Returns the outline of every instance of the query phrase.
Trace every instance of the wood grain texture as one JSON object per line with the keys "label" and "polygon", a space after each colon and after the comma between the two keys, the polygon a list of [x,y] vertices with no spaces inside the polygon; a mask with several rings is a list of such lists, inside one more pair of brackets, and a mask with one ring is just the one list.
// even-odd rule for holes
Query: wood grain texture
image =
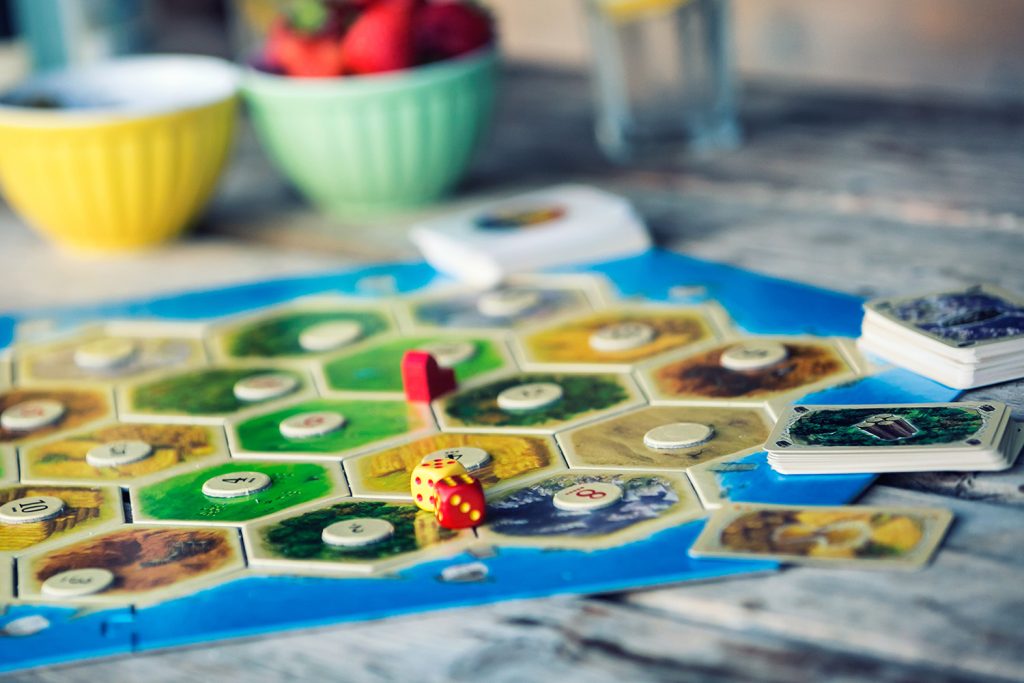
{"label": "wood grain texture", "polygon": [[[889,475],[866,496],[865,503],[952,507],[959,518],[934,565],[910,574],[795,568],[777,574],[587,599],[562,598],[485,606],[31,672],[13,678],[20,681],[184,680],[507,681],[561,680],[616,681],[1016,681],[1024,680],[1024,468],[1024,462],[1006,473]],[[569,180],[591,181],[632,197],[663,245],[692,255],[865,296],[989,281],[1024,292],[1024,109],[974,108],[755,87],[745,94],[746,146],[730,155],[621,169],[604,161],[591,140],[588,84],[576,73],[515,69],[506,74],[498,125],[457,200]],[[312,213],[267,169],[259,153],[244,139],[220,199],[207,220],[203,237],[138,260],[80,261],[50,251],[8,217],[0,216],[0,266],[7,292],[26,305],[68,302],[70,280],[75,301],[189,286],[197,287],[408,253],[401,225],[383,225],[368,242]],[[1024,418],[1024,382],[972,391],[967,397],[1007,401]],[[217,233],[247,236],[255,241],[242,248]]]}

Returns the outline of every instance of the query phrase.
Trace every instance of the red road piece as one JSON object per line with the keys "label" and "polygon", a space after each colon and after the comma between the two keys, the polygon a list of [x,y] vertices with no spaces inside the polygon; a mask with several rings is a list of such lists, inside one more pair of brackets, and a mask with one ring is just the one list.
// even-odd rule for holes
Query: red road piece
{"label": "red road piece", "polygon": [[402,374],[404,390],[408,401],[417,402],[428,402],[446,393],[453,391],[457,385],[454,370],[450,368],[441,368],[431,354],[421,351],[411,350],[404,354],[402,362]]}

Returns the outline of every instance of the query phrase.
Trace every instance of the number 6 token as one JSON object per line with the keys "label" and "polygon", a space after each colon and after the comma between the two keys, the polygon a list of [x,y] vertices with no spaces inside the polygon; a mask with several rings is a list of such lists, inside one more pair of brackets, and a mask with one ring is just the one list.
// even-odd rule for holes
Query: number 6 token
{"label": "number 6 token", "polygon": [[619,501],[623,495],[622,489],[617,484],[606,482],[590,482],[573,485],[563,489],[554,495],[553,502],[556,508],[567,511],[592,511],[610,506]]}

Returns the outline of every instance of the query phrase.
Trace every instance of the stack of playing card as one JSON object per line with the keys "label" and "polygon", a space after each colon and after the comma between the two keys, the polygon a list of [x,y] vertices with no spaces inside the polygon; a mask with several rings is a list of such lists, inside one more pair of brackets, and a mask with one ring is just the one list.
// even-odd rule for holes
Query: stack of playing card
{"label": "stack of playing card", "polygon": [[583,185],[563,185],[488,203],[472,209],[425,221],[413,227],[410,237],[435,269],[472,284],[488,287],[498,284],[509,274],[559,265],[612,259],[642,252],[652,245],[645,227],[628,201],[613,194]]}
{"label": "stack of playing card", "polygon": [[901,298],[876,299],[866,303],[860,346],[865,351],[951,387],[965,389],[1024,377],[1024,298],[989,286],[976,286],[964,290]]}
{"label": "stack of playing card", "polygon": [[783,474],[871,473],[921,471],[960,471],[1003,470],[1011,467],[1024,445],[1024,426],[1014,420],[1005,404],[994,402],[964,402],[959,403],[807,406],[794,406],[781,415],[766,443],[768,465]]}

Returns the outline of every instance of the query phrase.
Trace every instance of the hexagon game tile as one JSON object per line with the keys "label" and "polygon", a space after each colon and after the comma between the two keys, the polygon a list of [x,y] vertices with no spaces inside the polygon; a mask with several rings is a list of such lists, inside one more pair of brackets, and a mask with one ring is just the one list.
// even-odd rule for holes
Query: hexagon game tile
{"label": "hexagon game tile", "polygon": [[646,305],[617,306],[613,309],[594,312],[524,331],[515,336],[515,346],[525,368],[535,370],[557,366],[565,369],[628,372],[633,364],[675,350],[689,349],[721,339],[729,326],[728,316],[719,306],[707,304],[702,306],[678,307]]}
{"label": "hexagon game tile", "polygon": [[[154,602],[176,595],[194,591],[244,568],[245,562],[237,530],[232,528],[136,525],[125,527],[44,552],[34,552],[18,559],[19,596],[33,601],[50,602],[134,604]],[[72,570],[93,568],[105,569],[113,574],[113,581],[108,588],[98,593],[66,599],[47,595],[42,589],[43,582],[56,575]]]}
{"label": "hexagon game tile", "polygon": [[0,483],[11,481],[17,481],[19,474],[16,455],[16,451],[13,447],[9,446],[0,445]]}
{"label": "hexagon game tile", "polygon": [[[376,301],[332,296],[320,296],[297,300],[285,305],[253,313],[216,325],[208,337],[214,357],[222,360],[283,361],[298,361],[318,358],[346,347],[391,332],[396,328],[388,304]],[[325,327],[333,323],[347,326],[347,331],[331,335]],[[315,327],[323,332],[319,335],[309,331]]]}
{"label": "hexagon game tile", "polygon": [[[694,352],[687,352],[656,360],[639,368],[639,377],[652,402],[687,403],[715,405],[754,406],[795,397],[854,380],[859,376],[858,366],[854,363],[848,341],[836,338],[760,336],[736,339]],[[773,344],[785,349],[785,358],[762,367],[742,370],[726,368],[721,360],[725,353],[752,344]]]}
{"label": "hexagon game tile", "polygon": [[319,379],[324,393],[355,393],[399,398],[403,396],[403,385],[401,365],[405,352],[416,349],[434,350],[436,359],[441,363],[446,347],[457,361],[449,367],[453,368],[460,383],[498,371],[512,369],[515,365],[504,341],[500,336],[434,334],[384,339],[373,341],[324,360],[320,367]]}
{"label": "hexagon game tile", "polygon": [[63,407],[63,413],[55,420],[41,427],[25,431],[6,429],[0,425],[0,444],[17,444],[30,439],[40,438],[59,431],[79,428],[94,422],[113,418],[113,403],[109,389],[97,386],[87,387],[62,387],[10,388],[0,394],[0,416],[5,411],[19,405],[30,401],[51,400],[60,403]]}
{"label": "hexagon game tile", "polygon": [[[726,406],[663,406],[645,407],[560,433],[556,437],[572,468],[597,468],[653,471],[657,470],[680,471],[699,463],[733,454],[760,450],[774,422],[763,409]],[[708,440],[688,447],[666,448],[652,448],[646,445],[644,438],[648,431],[666,425],[679,423],[710,428]]]}
{"label": "hexagon game tile", "polygon": [[[330,497],[346,496],[349,492],[337,463],[312,463],[257,461],[246,462],[235,460],[176,476],[132,489],[131,496],[134,519],[142,521],[217,524],[237,524],[273,514],[291,507]],[[250,475],[257,472],[267,476],[270,481],[266,487],[249,494],[230,497],[216,497],[204,493],[204,483],[212,479],[231,479]]]}
{"label": "hexagon game tile", "polygon": [[[195,424],[222,424],[228,418],[281,402],[315,396],[312,380],[305,369],[261,366],[219,366],[169,374],[152,379],[120,386],[117,395],[121,420],[136,422],[157,422]],[[235,386],[242,381],[269,374],[290,376],[296,380],[295,388],[263,400],[243,401],[235,393]]]}
{"label": "hexagon game tile", "polygon": [[488,434],[443,432],[421,438],[386,450],[371,452],[346,460],[344,465],[354,496],[388,498],[411,501],[410,486],[410,473],[427,456],[436,452],[467,446],[483,449],[491,457],[482,467],[469,472],[492,493],[514,485],[522,480],[565,469],[565,464],[553,440],[546,436],[507,434]]}
{"label": "hexagon game tile", "polygon": [[[436,557],[457,553],[473,540],[472,530],[451,530],[440,527],[431,513],[424,512],[411,503],[358,499],[339,499],[334,501],[284,512],[271,518],[243,526],[243,536],[251,565],[257,568],[303,574],[366,574],[392,570]],[[393,528],[392,536],[373,544],[357,547],[334,546],[322,541],[322,531],[334,523],[367,518],[389,521]]]}
{"label": "hexagon game tile", "polygon": [[[488,500],[487,522],[477,529],[480,541],[497,546],[520,545],[539,547],[589,549],[607,548],[646,538],[657,532],[700,517],[704,511],[685,474],[662,472],[613,472],[594,470],[572,470],[504,492]],[[622,498],[609,506],[587,511],[559,509],[552,499],[561,490],[596,482],[615,484],[622,490]],[[584,493],[595,491],[585,488]]]}
{"label": "hexagon game tile", "polygon": [[66,383],[82,381],[107,383],[137,378],[156,372],[202,365],[206,363],[206,353],[197,327],[189,334],[182,334],[183,326],[178,323],[125,323],[89,326],[56,341],[20,344],[15,350],[19,385]]}
{"label": "hexagon game tile", "polygon": [[0,522],[0,556],[11,553],[20,554],[32,547],[68,542],[79,536],[94,534],[104,528],[124,522],[120,491],[115,487],[96,486],[91,487],[34,485],[30,484],[10,484],[0,487],[0,507],[16,501],[31,505],[41,497],[54,497],[62,500],[64,505],[58,515],[40,521],[12,523]]}
{"label": "hexagon game tile", "polygon": [[[404,437],[428,433],[435,429],[429,406],[399,400],[333,399],[324,398],[291,403],[272,410],[235,421],[228,426],[228,438],[233,455],[242,458],[266,458],[287,456],[302,459],[338,460],[375,447],[384,447]],[[324,434],[299,438],[285,436],[282,432],[282,422],[307,413],[324,413],[341,415],[344,419],[340,427]]]}
{"label": "hexagon game tile", "polygon": [[410,329],[427,329],[494,330],[505,331],[510,327],[519,327],[542,323],[568,314],[604,306],[610,297],[608,285],[604,280],[588,275],[579,275],[554,277],[541,275],[518,275],[509,279],[504,286],[495,290],[482,291],[463,287],[450,287],[407,298],[399,306],[398,310],[402,324]]}
{"label": "hexagon game tile", "polygon": [[[645,403],[643,397],[631,376],[626,374],[542,373],[516,373],[467,387],[433,401],[434,412],[443,430],[475,432],[509,431],[548,434]],[[561,391],[561,397],[546,406],[525,410],[511,410],[499,407],[499,395],[506,390],[525,384],[557,384]]]}
{"label": "hexagon game tile", "polygon": [[[157,424],[110,422],[84,430],[65,433],[52,439],[25,443],[18,449],[21,466],[21,479],[26,482],[111,483],[125,484],[152,479],[229,457],[223,428],[205,425]],[[88,459],[89,452],[106,444],[115,444],[126,441],[142,441],[151,447],[150,453],[140,459],[122,464],[93,466]]]}

